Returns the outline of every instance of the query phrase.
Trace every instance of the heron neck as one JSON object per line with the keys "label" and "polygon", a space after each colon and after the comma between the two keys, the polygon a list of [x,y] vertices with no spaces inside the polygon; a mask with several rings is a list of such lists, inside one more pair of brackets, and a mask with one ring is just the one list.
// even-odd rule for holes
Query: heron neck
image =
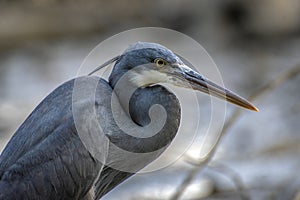
{"label": "heron neck", "polygon": [[129,106],[131,101],[132,96],[138,88],[132,84],[128,81],[123,81],[123,83],[110,84],[113,89],[113,97],[114,99],[114,94],[118,100],[126,114],[130,117],[130,110]]}
{"label": "heron neck", "polygon": [[[151,152],[167,146],[172,140],[175,136],[178,130],[180,122],[181,112],[179,101],[175,95],[162,86],[158,85],[142,88],[137,88],[128,81],[125,85],[124,82],[121,87],[116,84],[111,84],[112,82],[110,79],[110,83],[113,89],[115,94],[119,101],[123,109],[128,115],[132,121],[139,126],[145,127],[149,125],[152,120],[158,121],[165,120],[163,125],[155,135],[147,138],[136,138],[126,134],[118,135],[115,139],[120,141],[120,137],[124,137],[123,139],[133,144],[141,144],[141,146],[134,149],[138,152],[141,151]],[[162,116],[159,112],[151,117],[149,113],[150,113],[151,108],[156,105],[158,105],[164,109],[166,116]],[[129,145],[122,147],[126,149]],[[115,140],[112,136],[111,141]],[[139,142],[134,142],[136,140]]]}

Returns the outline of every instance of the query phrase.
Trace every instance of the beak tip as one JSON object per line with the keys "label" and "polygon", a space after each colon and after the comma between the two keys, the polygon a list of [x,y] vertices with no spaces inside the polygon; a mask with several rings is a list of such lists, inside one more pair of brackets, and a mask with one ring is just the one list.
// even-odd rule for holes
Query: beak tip
{"label": "beak tip", "polygon": [[255,106],[253,111],[259,112],[260,110],[256,107]]}
{"label": "beak tip", "polygon": [[255,106],[251,104],[249,107],[245,107],[248,109],[252,111],[259,112],[259,109]]}

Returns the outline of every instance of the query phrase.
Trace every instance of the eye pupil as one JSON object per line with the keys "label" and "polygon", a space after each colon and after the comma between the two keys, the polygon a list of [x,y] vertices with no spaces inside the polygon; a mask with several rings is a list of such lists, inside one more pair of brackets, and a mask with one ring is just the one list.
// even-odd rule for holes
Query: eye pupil
{"label": "eye pupil", "polygon": [[161,67],[165,65],[165,61],[161,59],[156,59],[155,62],[157,66]]}

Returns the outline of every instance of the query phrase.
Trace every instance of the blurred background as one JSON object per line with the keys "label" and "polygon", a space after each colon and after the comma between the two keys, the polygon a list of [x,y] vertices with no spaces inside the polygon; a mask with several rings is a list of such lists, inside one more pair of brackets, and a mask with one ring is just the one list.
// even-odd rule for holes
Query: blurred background
{"label": "blurred background", "polygon": [[[150,173],[137,175],[124,183],[104,197],[105,200],[122,199],[126,200],[143,199],[300,199],[300,178],[298,174],[300,166],[300,100],[299,87],[300,81],[300,0],[222,0],[210,1],[182,0],[122,1],[44,0],[14,1],[1,0],[0,5],[0,153],[18,127],[43,98],[60,84],[76,76],[79,67],[86,56],[97,44],[114,34],[133,28],[149,26],[170,28],[188,35],[202,44],[215,61],[222,75],[225,85],[245,97],[255,93],[260,95],[252,101],[261,109],[259,113],[243,111],[233,122],[216,148],[216,153],[210,158],[208,163],[202,164],[180,160],[168,168]],[[228,106],[228,120],[236,108]],[[198,159],[190,152],[190,159]],[[193,151],[197,151],[197,145],[193,145]],[[203,104],[204,108],[210,104]]]}

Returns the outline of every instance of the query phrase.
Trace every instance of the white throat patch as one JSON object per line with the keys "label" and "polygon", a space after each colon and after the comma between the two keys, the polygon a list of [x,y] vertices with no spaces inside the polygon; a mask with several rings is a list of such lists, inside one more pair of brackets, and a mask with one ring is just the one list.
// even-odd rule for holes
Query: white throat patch
{"label": "white throat patch", "polygon": [[143,71],[140,73],[133,73],[130,79],[131,82],[135,84],[135,85],[139,87],[144,87],[153,84],[159,83],[168,82],[168,76],[165,74],[155,70],[146,70],[148,71]]}

